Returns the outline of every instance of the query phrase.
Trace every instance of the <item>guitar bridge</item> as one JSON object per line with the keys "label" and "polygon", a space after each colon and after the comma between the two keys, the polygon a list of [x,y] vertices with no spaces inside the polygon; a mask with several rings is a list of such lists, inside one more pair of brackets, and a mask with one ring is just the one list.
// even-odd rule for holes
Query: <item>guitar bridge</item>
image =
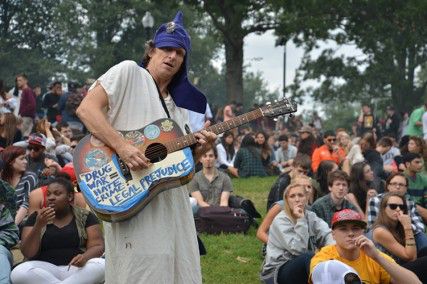
{"label": "guitar bridge", "polygon": [[129,167],[120,159],[118,160],[120,168],[120,169],[124,178],[125,178],[126,182],[132,180],[132,176]]}

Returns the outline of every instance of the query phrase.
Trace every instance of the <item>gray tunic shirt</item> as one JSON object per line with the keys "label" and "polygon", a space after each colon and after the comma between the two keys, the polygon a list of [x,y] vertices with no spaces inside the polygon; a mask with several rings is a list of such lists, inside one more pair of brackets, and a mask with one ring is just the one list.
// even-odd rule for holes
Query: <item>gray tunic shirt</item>
{"label": "gray tunic shirt", "polygon": [[[160,193],[141,211],[128,220],[117,223],[104,223],[106,247],[106,284],[129,283],[202,283],[199,255],[195,227],[186,186],[181,186]],[[98,79],[100,83],[107,93],[109,102],[108,119],[114,128],[118,130],[134,130],[142,128],[155,120],[167,117],[160,101],[156,86],[153,79],[146,70],[140,67],[134,61],[124,61],[114,66]],[[188,110],[177,107],[170,96],[164,100],[171,116],[183,130],[188,121]]]}

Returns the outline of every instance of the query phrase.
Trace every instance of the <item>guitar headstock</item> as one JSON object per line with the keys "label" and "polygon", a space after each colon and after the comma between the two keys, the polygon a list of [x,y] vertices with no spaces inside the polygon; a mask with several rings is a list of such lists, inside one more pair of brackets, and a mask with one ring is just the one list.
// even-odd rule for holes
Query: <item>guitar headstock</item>
{"label": "guitar headstock", "polygon": [[263,107],[261,110],[264,116],[273,117],[279,116],[280,115],[289,114],[293,113],[297,111],[297,103],[293,102],[286,98],[285,98],[281,100],[270,104]]}

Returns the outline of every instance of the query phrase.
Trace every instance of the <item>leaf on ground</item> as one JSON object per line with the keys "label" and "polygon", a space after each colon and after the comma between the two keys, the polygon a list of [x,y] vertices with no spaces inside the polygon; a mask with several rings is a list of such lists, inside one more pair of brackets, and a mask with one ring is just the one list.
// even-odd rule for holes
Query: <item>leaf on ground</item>
{"label": "leaf on ground", "polygon": [[243,263],[247,263],[251,260],[248,258],[237,256],[237,258],[236,258],[239,262]]}

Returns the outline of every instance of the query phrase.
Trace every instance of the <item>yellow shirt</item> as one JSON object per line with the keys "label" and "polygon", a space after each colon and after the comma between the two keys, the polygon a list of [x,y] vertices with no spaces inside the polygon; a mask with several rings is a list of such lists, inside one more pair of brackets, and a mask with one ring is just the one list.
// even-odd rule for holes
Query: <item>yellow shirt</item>
{"label": "yellow shirt", "polygon": [[[313,271],[314,267],[320,262],[327,261],[333,259],[338,260],[348,265],[357,271],[363,283],[371,284],[390,283],[391,277],[384,269],[384,268],[371,258],[365,254],[363,250],[360,250],[359,258],[353,261],[348,260],[340,256],[337,250],[335,245],[324,246],[318,253],[317,252],[311,260],[310,267],[310,276]],[[381,252],[379,252],[384,258],[391,262],[395,262],[392,258],[385,254]],[[310,278],[310,283],[312,283],[311,280],[311,275]]]}

